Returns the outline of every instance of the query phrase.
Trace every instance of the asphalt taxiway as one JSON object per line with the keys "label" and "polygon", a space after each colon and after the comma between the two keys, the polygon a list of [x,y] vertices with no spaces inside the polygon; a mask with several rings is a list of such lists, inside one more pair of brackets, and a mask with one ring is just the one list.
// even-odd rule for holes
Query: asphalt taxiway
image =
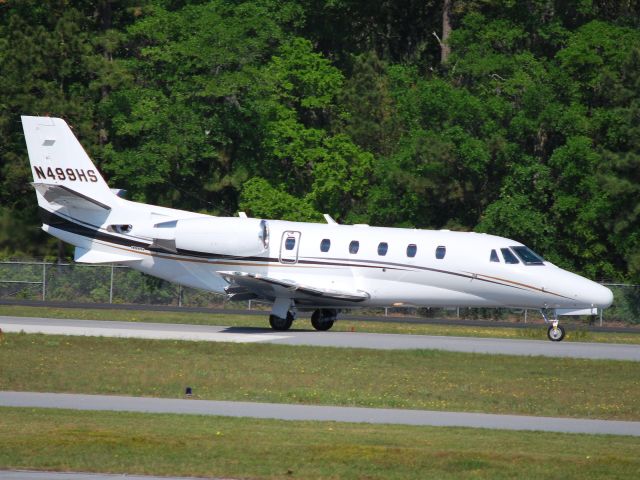
{"label": "asphalt taxiway", "polygon": [[0,406],[15,407],[68,409],[80,410],[186,414],[305,421],[324,421],[423,426],[436,426],[539,431],[590,434],[606,434],[640,436],[640,422],[552,417],[547,417],[419,410],[327,406],[244,402],[116,396],[28,392],[0,392]]}
{"label": "asphalt taxiway", "polygon": [[352,332],[323,332],[292,330],[284,332],[276,332],[267,329],[178,324],[77,320],[46,318],[0,316],[0,328],[5,332],[17,332],[89,336],[231,342],[258,342],[291,345],[378,349],[432,349],[471,353],[534,356],[640,361],[640,345],[572,342],[554,342],[537,340],[415,335],[383,334]]}

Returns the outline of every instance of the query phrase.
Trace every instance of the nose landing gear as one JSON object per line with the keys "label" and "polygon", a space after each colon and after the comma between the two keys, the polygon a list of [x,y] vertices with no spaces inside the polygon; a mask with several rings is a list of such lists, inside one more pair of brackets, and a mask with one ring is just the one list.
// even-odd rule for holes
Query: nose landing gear
{"label": "nose landing gear", "polygon": [[558,342],[563,340],[565,335],[565,331],[564,327],[560,326],[556,320],[552,325],[548,327],[547,335],[550,340]]}
{"label": "nose landing gear", "polygon": [[547,336],[551,341],[558,342],[563,340],[565,336],[565,331],[564,327],[560,326],[557,318],[557,314],[554,310],[554,318],[551,322],[548,318],[544,310],[541,310],[541,313],[546,324],[551,324],[548,328],[547,332]]}

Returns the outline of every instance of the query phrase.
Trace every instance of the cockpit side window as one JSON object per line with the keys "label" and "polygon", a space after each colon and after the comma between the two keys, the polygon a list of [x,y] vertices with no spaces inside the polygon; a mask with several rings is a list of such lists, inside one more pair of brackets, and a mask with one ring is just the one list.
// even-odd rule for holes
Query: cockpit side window
{"label": "cockpit side window", "polygon": [[493,262],[500,262],[498,255],[495,249],[492,249],[491,252],[490,257],[490,261]]}
{"label": "cockpit side window", "polygon": [[506,264],[516,264],[520,263],[519,261],[509,248],[501,248],[501,251]]}
{"label": "cockpit side window", "polygon": [[512,246],[511,248],[515,253],[522,261],[526,265],[544,265],[544,259],[538,255],[527,247],[523,246]]}

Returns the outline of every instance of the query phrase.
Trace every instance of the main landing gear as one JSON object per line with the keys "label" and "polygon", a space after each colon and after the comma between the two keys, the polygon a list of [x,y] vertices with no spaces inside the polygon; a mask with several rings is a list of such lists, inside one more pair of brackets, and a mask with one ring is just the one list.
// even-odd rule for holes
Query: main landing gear
{"label": "main landing gear", "polygon": [[337,318],[338,311],[334,309],[316,309],[313,313],[311,317],[311,321],[312,325],[316,330],[321,331],[326,331],[332,328]]}
{"label": "main landing gear", "polygon": [[[271,313],[269,317],[269,322],[272,329],[278,331],[285,331],[290,329],[296,317],[297,310],[294,302],[289,299],[283,298],[277,298],[274,302]],[[326,331],[332,328],[337,318],[338,310],[334,309],[316,309],[313,313],[311,317],[312,326],[319,331]]]}
{"label": "main landing gear", "polygon": [[296,315],[295,303],[290,298],[282,297],[277,297],[272,306],[271,314],[269,318],[269,322],[272,328],[273,329],[279,331],[285,331],[289,329],[295,319]]}
{"label": "main landing gear", "polygon": [[550,324],[547,331],[547,335],[550,340],[556,342],[562,341],[565,336],[565,329],[559,323],[556,312],[554,312],[554,320],[549,320],[544,310],[541,310],[541,313],[546,324]]}
{"label": "main landing gear", "polygon": [[294,316],[292,312],[288,311],[285,318],[280,317],[272,313],[269,318],[269,322],[272,329],[279,331],[284,331],[288,330],[291,326],[294,320]]}

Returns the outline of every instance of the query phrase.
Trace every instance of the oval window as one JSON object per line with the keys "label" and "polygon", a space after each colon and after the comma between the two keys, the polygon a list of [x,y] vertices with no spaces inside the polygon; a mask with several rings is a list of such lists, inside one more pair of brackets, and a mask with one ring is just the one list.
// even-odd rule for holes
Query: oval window
{"label": "oval window", "polygon": [[436,259],[442,259],[445,257],[446,253],[446,247],[444,246],[438,246],[435,253]]}
{"label": "oval window", "polygon": [[295,237],[287,237],[286,241],[285,242],[285,249],[288,250],[293,250],[295,246],[296,242],[296,241]]}
{"label": "oval window", "polygon": [[406,253],[408,257],[415,257],[417,252],[417,246],[414,244],[410,244],[407,246],[407,250]]}
{"label": "oval window", "polygon": [[330,248],[331,243],[330,239],[324,239],[321,241],[320,248],[321,252],[328,252]]}
{"label": "oval window", "polygon": [[378,246],[378,255],[383,256],[385,256],[388,250],[388,244],[385,242],[380,242]]}
{"label": "oval window", "polygon": [[351,241],[350,245],[349,246],[349,253],[351,254],[355,254],[358,252],[359,248],[359,241]]}

